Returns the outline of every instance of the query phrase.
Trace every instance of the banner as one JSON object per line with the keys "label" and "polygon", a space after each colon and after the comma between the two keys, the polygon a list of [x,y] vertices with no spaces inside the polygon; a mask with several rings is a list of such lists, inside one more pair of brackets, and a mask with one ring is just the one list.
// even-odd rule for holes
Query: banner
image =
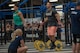
{"label": "banner", "polygon": [[27,23],[37,23],[35,22],[40,23],[41,19],[42,18],[27,18],[25,19]]}

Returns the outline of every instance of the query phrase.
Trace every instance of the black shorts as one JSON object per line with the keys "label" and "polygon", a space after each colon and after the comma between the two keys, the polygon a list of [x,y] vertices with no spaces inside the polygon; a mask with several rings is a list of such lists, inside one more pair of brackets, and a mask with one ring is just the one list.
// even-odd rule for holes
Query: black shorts
{"label": "black shorts", "polygon": [[24,29],[23,25],[15,25],[14,27],[15,31],[16,29],[20,29],[23,30]]}
{"label": "black shorts", "polygon": [[80,43],[80,34],[73,34],[73,42],[76,43]]}
{"label": "black shorts", "polygon": [[53,26],[58,26],[58,23],[54,22],[50,23],[49,22],[47,26],[50,26],[48,27]]}
{"label": "black shorts", "polygon": [[8,49],[8,53],[17,53],[17,51],[16,50],[12,50]]}

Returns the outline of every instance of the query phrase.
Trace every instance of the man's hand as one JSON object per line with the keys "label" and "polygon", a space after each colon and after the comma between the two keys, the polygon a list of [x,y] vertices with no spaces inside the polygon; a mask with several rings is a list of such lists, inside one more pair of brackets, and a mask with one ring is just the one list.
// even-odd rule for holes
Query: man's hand
{"label": "man's hand", "polygon": [[27,27],[26,21],[24,24],[23,22],[23,26],[26,27]]}
{"label": "man's hand", "polygon": [[64,26],[62,22],[58,22],[58,26],[59,24],[63,29]]}
{"label": "man's hand", "polygon": [[44,22],[40,21],[40,25],[44,25]]}
{"label": "man's hand", "polygon": [[45,19],[44,17],[44,22],[47,22],[48,20],[47,16]]}

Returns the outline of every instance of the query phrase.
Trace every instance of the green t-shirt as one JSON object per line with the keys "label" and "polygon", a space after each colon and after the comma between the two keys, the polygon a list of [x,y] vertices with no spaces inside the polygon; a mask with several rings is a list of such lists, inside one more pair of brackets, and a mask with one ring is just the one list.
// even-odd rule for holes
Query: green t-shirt
{"label": "green t-shirt", "polygon": [[18,12],[21,12],[18,10],[14,12],[13,15],[13,20],[15,25],[22,25],[23,23],[19,15],[18,16]]}

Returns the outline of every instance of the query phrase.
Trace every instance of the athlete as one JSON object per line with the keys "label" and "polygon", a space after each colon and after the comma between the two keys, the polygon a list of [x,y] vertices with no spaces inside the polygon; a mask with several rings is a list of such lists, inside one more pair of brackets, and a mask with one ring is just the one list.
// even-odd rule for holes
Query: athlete
{"label": "athlete", "polygon": [[15,3],[14,8],[13,18],[13,22],[16,30],[17,29],[20,28],[18,29],[23,29],[23,25],[25,28],[26,24],[25,20],[22,13],[19,9],[18,10],[19,6],[18,3]]}
{"label": "athlete", "polygon": [[71,11],[71,16],[70,14],[71,20],[71,31],[73,35],[73,53],[80,53],[79,50],[80,52],[80,2],[78,2],[76,6],[76,9]]}
{"label": "athlete", "polygon": [[55,36],[55,34],[57,30],[58,25],[61,25],[63,28],[63,25],[60,20],[60,17],[56,10],[52,9],[52,6],[50,2],[47,2],[46,6],[47,8],[46,13],[45,17],[46,15],[46,18],[44,18],[44,22],[43,23],[47,22],[47,32],[48,36],[52,43],[52,45],[50,49],[54,49],[55,47],[54,41],[55,42],[56,41]]}
{"label": "athlete", "polygon": [[13,34],[12,37],[12,41],[8,49],[8,53],[26,53],[27,49],[28,49],[26,45],[25,47],[24,41],[22,37],[22,33],[23,33],[21,29],[16,29]]}

